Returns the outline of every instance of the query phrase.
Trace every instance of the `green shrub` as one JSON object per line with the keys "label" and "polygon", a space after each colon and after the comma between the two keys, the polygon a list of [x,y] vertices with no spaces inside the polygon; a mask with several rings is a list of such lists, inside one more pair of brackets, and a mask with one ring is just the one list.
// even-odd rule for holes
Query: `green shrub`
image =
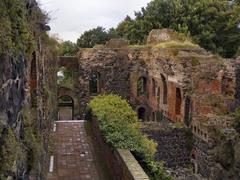
{"label": "green shrub", "polygon": [[102,95],[96,97],[90,102],[89,107],[92,111],[94,115],[96,115],[99,121],[100,125],[100,129],[104,136],[106,140],[106,142],[115,148],[130,149],[136,157],[151,179],[155,180],[166,179],[172,179],[167,176],[163,169],[162,164],[154,161],[154,155],[156,151],[157,144],[151,140],[145,135],[140,131],[141,124],[137,117],[136,113],[132,109],[127,101],[118,96],[114,95]]}

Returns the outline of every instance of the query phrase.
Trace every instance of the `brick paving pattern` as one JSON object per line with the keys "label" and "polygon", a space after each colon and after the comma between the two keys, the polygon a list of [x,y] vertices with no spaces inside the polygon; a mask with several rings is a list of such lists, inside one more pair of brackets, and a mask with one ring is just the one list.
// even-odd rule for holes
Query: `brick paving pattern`
{"label": "brick paving pattern", "polygon": [[56,132],[53,132],[53,138],[52,136],[53,141],[54,151],[53,156],[54,154],[54,164],[52,173],[48,172],[47,180],[101,180],[105,179],[101,173],[101,171],[97,166],[96,160],[94,157],[94,150],[92,146],[91,138],[87,136],[86,131],[84,127],[84,122],[62,122],[57,124]]}

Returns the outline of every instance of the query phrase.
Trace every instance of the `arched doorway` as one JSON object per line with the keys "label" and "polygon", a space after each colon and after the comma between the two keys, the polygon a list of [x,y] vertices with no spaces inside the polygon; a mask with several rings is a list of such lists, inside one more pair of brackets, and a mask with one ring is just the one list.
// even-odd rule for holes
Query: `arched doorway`
{"label": "arched doorway", "polygon": [[62,96],[58,98],[58,120],[72,120],[74,116],[74,103],[73,99],[69,96],[65,95],[66,96]]}
{"label": "arched doorway", "polygon": [[146,111],[144,107],[140,107],[138,110],[138,119],[143,120],[141,121],[145,121],[146,117]]}

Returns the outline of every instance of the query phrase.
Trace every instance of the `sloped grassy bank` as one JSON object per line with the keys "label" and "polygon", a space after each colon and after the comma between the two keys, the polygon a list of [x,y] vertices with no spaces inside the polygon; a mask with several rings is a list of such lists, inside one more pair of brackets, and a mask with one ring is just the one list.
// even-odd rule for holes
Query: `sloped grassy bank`
{"label": "sloped grassy bank", "polygon": [[168,176],[163,167],[161,163],[154,160],[154,155],[156,151],[157,144],[151,140],[145,135],[140,131],[141,123],[138,119],[136,114],[130,106],[127,101],[118,96],[114,95],[103,95],[96,97],[89,103],[89,107],[94,115],[99,119],[100,129],[108,144],[113,147],[117,149],[129,149],[135,156],[145,171],[149,176],[153,180],[168,180],[173,179]]}

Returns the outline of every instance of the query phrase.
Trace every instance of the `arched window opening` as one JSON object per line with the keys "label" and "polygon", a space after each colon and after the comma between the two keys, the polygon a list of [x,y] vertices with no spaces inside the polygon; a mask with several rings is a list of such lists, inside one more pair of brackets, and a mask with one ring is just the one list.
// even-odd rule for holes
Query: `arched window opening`
{"label": "arched window opening", "polygon": [[191,155],[192,169],[194,174],[197,174],[198,168],[197,161],[196,163],[197,159],[196,150],[193,150],[191,154]]}
{"label": "arched window opening", "polygon": [[152,96],[155,97],[156,95],[156,82],[154,78],[152,80]]}
{"label": "arched window opening", "polygon": [[145,95],[143,96],[147,96],[147,78],[145,77],[141,77],[138,79],[137,86],[137,92],[138,96]]}
{"label": "arched window opening", "polygon": [[58,100],[58,119],[61,120],[72,120],[74,115],[74,103],[73,99],[69,96],[61,96]]}
{"label": "arched window opening", "polygon": [[31,64],[30,77],[30,87],[31,103],[32,107],[36,107],[37,105],[37,62],[36,53],[34,52],[33,51]]}
{"label": "arched window opening", "polygon": [[165,77],[161,74],[161,76],[163,87],[163,104],[167,104],[168,93],[167,82]]}
{"label": "arched window opening", "polygon": [[160,88],[158,86],[157,93],[157,99],[159,105],[160,102]]}
{"label": "arched window opening", "polygon": [[63,87],[71,89],[75,89],[74,88],[73,72],[72,71],[63,66],[61,67],[60,67],[58,72],[57,73],[57,83],[59,87]]}
{"label": "arched window opening", "polygon": [[152,113],[152,118],[151,116],[152,121],[156,121],[156,115],[154,111]]}
{"label": "arched window opening", "polygon": [[145,108],[141,107],[138,109],[138,119],[141,119],[139,120],[145,121],[146,116],[146,112]]}
{"label": "arched window opening", "polygon": [[94,73],[91,73],[89,83],[90,93],[91,93],[95,94],[100,93],[100,73],[96,72],[92,72]]}
{"label": "arched window opening", "polygon": [[185,102],[185,106],[184,110],[185,108],[184,117],[184,121],[187,126],[189,126],[191,121],[191,101],[189,97],[186,97]]}
{"label": "arched window opening", "polygon": [[176,98],[175,111],[178,116],[181,112],[181,102],[182,104],[181,90],[178,88],[176,88]]}

